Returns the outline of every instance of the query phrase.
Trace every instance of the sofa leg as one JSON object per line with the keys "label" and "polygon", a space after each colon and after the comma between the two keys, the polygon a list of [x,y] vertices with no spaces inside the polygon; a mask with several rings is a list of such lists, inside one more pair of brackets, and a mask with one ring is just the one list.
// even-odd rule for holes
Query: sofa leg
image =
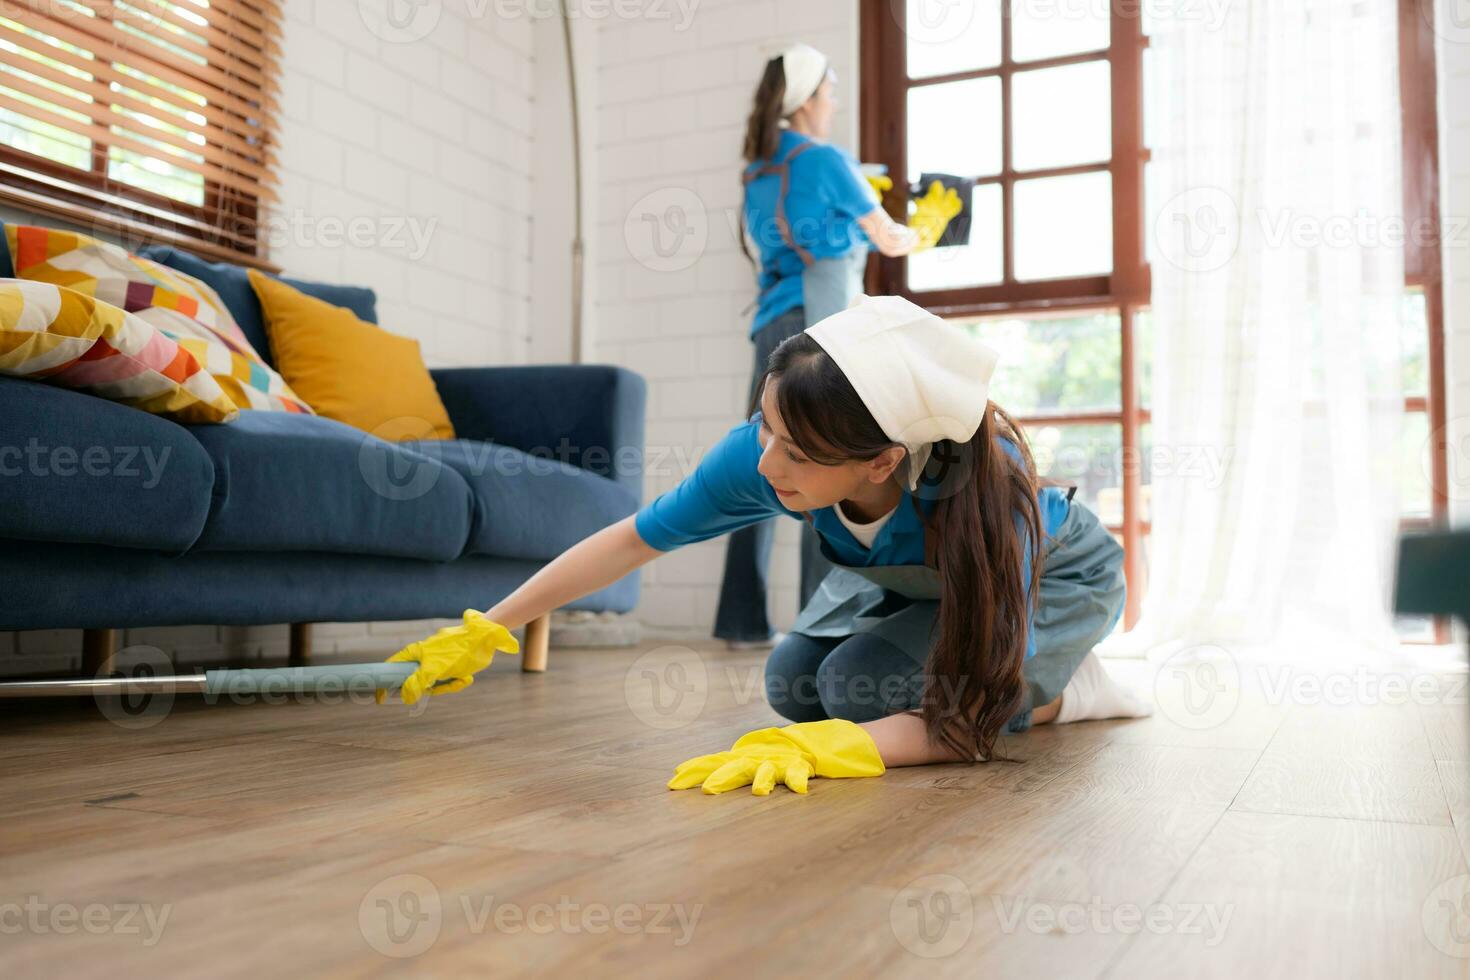
{"label": "sofa leg", "polygon": [[549,646],[550,624],[550,612],[526,624],[524,648],[521,652],[523,672],[545,672],[547,665]]}
{"label": "sofa leg", "polygon": [[116,631],[112,629],[84,629],[83,634],[82,670],[85,677],[96,677],[112,673],[114,668],[113,664],[116,647]]}
{"label": "sofa leg", "polygon": [[289,651],[289,666],[305,666],[309,663],[312,652],[312,636],[310,623],[291,623],[290,628]]}

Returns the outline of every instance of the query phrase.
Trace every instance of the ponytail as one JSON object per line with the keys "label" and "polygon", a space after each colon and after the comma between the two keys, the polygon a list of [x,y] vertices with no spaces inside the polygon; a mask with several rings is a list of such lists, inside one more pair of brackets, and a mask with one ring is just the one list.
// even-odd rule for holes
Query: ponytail
{"label": "ponytail", "polygon": [[768,61],[754,97],[753,107],[748,120],[743,149],[743,158],[748,163],[771,159],[779,148],[781,109],[785,95],[785,82],[784,59],[779,56]]}
{"label": "ponytail", "polygon": [[[1029,449],[1011,417],[992,402],[972,440],[955,448],[973,475],[956,485],[955,492],[938,500],[928,524],[936,543],[941,586],[936,640],[929,654],[927,691],[920,713],[931,742],[941,742],[966,758],[990,759],[1001,730],[1023,704],[1023,670],[1031,615],[1039,588],[1041,525],[1037,478]],[[1013,459],[1000,445],[1002,438],[1013,442],[1021,458]],[[1022,569],[1028,551],[1031,559],[1028,576]]]}
{"label": "ponytail", "polygon": [[[754,97],[754,102],[747,124],[743,150],[743,156],[747,164],[773,159],[779,149],[781,109],[785,95],[784,57],[778,56],[768,61]],[[746,235],[743,225],[737,239],[742,253],[758,273],[759,269],[746,241]]]}

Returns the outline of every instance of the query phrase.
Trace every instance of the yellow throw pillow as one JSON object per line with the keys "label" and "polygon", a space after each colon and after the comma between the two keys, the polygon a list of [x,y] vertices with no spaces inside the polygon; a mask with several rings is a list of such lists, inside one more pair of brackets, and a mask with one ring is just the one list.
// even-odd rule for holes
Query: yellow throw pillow
{"label": "yellow throw pillow", "polygon": [[387,332],[358,318],[349,310],[325,302],[253,270],[248,270],[251,284],[259,300],[275,364],[288,385],[319,414],[393,441],[455,438],[452,425],[415,340]]}

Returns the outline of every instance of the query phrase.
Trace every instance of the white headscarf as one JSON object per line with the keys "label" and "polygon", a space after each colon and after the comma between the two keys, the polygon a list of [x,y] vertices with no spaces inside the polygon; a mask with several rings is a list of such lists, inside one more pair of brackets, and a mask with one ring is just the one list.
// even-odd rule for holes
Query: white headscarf
{"label": "white headscarf", "polygon": [[828,60],[825,55],[808,45],[801,43],[796,43],[779,50],[772,57],[782,57],[785,82],[785,90],[781,108],[781,117],[788,117],[813,96],[828,73]]}
{"label": "white headscarf", "polygon": [[914,493],[935,441],[968,442],[980,427],[989,399],[989,384],[998,359],[996,351],[906,299],[895,296],[859,296],[848,309],[823,319],[805,330],[837,364],[885,434],[908,449],[904,483]]}

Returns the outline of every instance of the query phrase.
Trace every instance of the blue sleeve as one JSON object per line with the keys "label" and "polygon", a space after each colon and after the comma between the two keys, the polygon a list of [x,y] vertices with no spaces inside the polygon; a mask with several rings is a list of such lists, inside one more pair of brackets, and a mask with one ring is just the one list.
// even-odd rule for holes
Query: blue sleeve
{"label": "blue sleeve", "polygon": [[820,169],[818,176],[824,197],[834,209],[855,219],[865,216],[879,206],[871,187],[861,173],[857,161],[841,148],[829,144],[810,151]]}
{"label": "blue sleeve", "polygon": [[735,427],[707,453],[696,469],[677,486],[640,509],[635,518],[635,526],[641,538],[651,547],[663,551],[720,536],[778,514],[790,514],[780,504],[769,484],[757,471],[761,450],[758,438],[759,417],[755,420]]}

